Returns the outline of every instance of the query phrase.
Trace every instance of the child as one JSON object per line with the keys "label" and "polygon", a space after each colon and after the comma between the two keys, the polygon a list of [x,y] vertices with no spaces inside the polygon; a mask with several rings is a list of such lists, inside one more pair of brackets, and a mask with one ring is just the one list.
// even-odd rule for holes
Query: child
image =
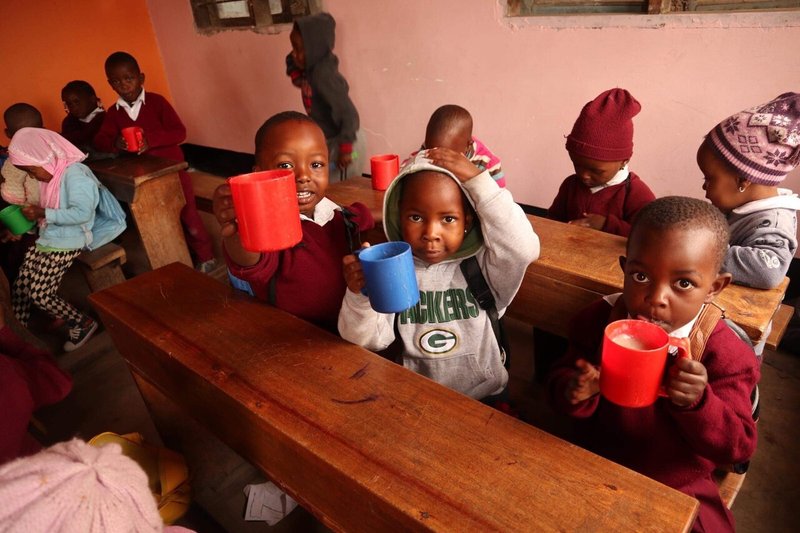
{"label": "child", "polygon": [[636,217],[627,244],[627,256],[620,259],[625,276],[623,292],[600,299],[577,314],[571,323],[568,354],[551,370],[548,386],[549,399],[555,409],[579,419],[581,444],[603,456],[699,499],[700,508],[694,531],[732,531],[734,518],[722,503],[712,473],[716,466],[746,461],[754,452],[757,435],[751,412],[751,394],[760,376],[754,352],[720,319],[707,341],[701,361],[679,358],[670,366],[666,380],[667,397],[659,398],[652,406],[639,408],[619,407],[599,395],[600,351],[604,327],[613,320],[630,317],[655,323],[675,338],[688,337],[701,311],[730,283],[730,274],[720,272],[728,241],[728,228],[720,211],[704,201],[681,197],[664,197],[645,206]]}
{"label": "child", "polygon": [[192,531],[180,526],[165,526],[150,489],[147,475],[134,460],[124,455],[119,444],[111,443],[97,447],[78,439],[58,443],[33,455],[16,460],[0,466],[0,530],[14,532],[103,533],[107,532],[174,533]]}
{"label": "child", "polygon": [[638,176],[628,170],[628,164],[633,152],[633,117],[639,113],[641,106],[626,90],[617,88],[606,91],[585,105],[567,138],[566,147],[576,173],[564,180],[557,195],[548,211],[549,218],[628,237],[631,219],[641,208],[656,197]]}
{"label": "child", "polygon": [[800,164],[800,93],[785,93],[767,103],[738,113],[726,119],[712,129],[697,152],[697,162],[704,175],[705,196],[726,215],[731,232],[730,245],[723,264],[723,270],[732,274],[734,283],[765,289],[776,287],[783,281],[797,248],[796,228],[797,224],[796,212],[800,207],[800,199],[788,189],[777,188],[786,175]]}
{"label": "child", "polygon": [[93,88],[88,82],[81,80],[74,80],[66,84],[60,93],[67,115],[62,122],[62,136],[83,151],[89,153],[91,157],[95,151],[92,143],[95,136],[99,131],[105,116],[105,112]]}
{"label": "child", "polygon": [[528,265],[538,257],[539,241],[522,209],[514,202],[509,191],[499,188],[487,170],[481,171],[461,153],[445,148],[433,148],[421,152],[388,187],[384,203],[384,227],[389,240],[404,240],[411,245],[420,293],[420,304],[399,314],[381,314],[372,310],[368,298],[360,293],[364,283],[361,265],[352,254],[344,259],[348,289],[339,316],[339,330],[343,338],[375,351],[383,350],[400,337],[403,366],[478,400],[504,392],[508,380],[503,351],[496,338],[488,313],[479,307],[461,270],[461,262],[474,256],[491,290],[500,317],[516,294]]}
{"label": "child", "polygon": [[[144,77],[134,56],[124,52],[115,52],[108,57],[105,63],[105,70],[110,86],[121,96],[107,112],[99,132],[94,139],[94,146],[99,152],[114,153],[127,149],[127,144],[121,134],[122,129],[133,126],[142,127],[144,140],[139,152],[176,161],[185,161],[179,144],[185,140],[186,129],[171,105],[161,95],[143,90]],[[198,271],[208,273],[216,268],[211,241],[196,207],[194,193],[190,176],[184,171],[180,171],[179,176],[186,203],[180,212],[188,246],[195,256]]]}
{"label": "child", "polygon": [[66,397],[72,387],[72,379],[67,373],[60,369],[52,355],[21,339],[7,324],[4,305],[0,305],[0,403],[3,407],[3,413],[0,434],[0,464],[20,456],[37,451],[39,447],[28,435],[28,427],[34,411],[40,407],[56,403]]}
{"label": "child", "polygon": [[97,179],[88,167],[80,163],[86,156],[57,133],[37,128],[23,128],[16,133],[9,147],[9,161],[18,168],[26,172],[40,182],[40,205],[27,205],[21,209],[28,220],[39,220],[40,230],[36,244],[28,250],[13,287],[12,302],[16,318],[23,326],[27,326],[32,302],[52,316],[66,320],[70,327],[69,338],[64,345],[64,350],[70,352],[85,344],[99,327],[91,317],[80,312],[57,294],[63,276],[84,247],[92,243],[92,230],[100,194]]}
{"label": "child", "polygon": [[505,179],[500,160],[479,140],[472,135],[473,127],[473,120],[469,112],[462,107],[455,105],[444,105],[435,110],[429,120],[426,130],[425,141],[421,149],[437,147],[447,148],[462,153],[476,166],[481,170],[487,170],[500,187],[505,187]]}
{"label": "child", "polygon": [[336,331],[336,321],[345,288],[342,272],[342,257],[352,252],[351,239],[355,246],[359,243],[358,232],[371,229],[374,223],[367,207],[359,203],[349,206],[347,212],[325,197],[328,181],[328,152],[323,132],[310,117],[297,112],[282,112],[268,119],[257,132],[255,139],[255,171],[286,168],[294,170],[303,235],[300,243],[292,248],[278,252],[250,252],[242,247],[237,230],[230,187],[222,184],[214,193],[213,210],[220,224],[226,261],[232,276],[249,283],[255,297],[330,331]]}
{"label": "child", "polygon": [[292,52],[286,57],[287,73],[293,84],[301,89],[302,101],[307,114],[317,122],[324,132],[329,152],[329,179],[335,179],[361,175],[365,149],[362,133],[359,129],[359,115],[349,95],[349,85],[338,69],[339,60],[333,52],[335,37],[335,19],[326,12],[297,19],[290,34]]}
{"label": "child", "polygon": [[[37,181],[24,172],[13,166],[6,157],[2,166],[0,184],[0,209],[6,207],[10,204],[22,205],[29,204],[38,205],[39,199],[39,186]],[[17,276],[26,252],[36,242],[36,235],[34,230],[17,237],[0,224],[0,265],[9,281],[13,283]],[[12,105],[4,111],[5,133],[10,140],[19,129],[26,127],[42,127],[42,117],[39,111],[32,105],[25,103],[17,103]]]}

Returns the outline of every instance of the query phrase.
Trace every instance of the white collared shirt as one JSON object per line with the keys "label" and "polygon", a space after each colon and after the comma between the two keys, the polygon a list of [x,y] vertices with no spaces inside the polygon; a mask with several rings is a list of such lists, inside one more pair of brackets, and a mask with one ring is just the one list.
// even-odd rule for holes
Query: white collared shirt
{"label": "white collared shirt", "polygon": [[610,187],[624,182],[628,178],[629,174],[628,166],[624,165],[607,183],[590,188],[591,193],[593,194],[608,187]]}
{"label": "white collared shirt", "polygon": [[134,122],[137,119],[142,106],[145,102],[145,91],[143,87],[141,92],[134,102],[130,104],[121,97],[116,101],[116,108],[118,109],[122,108]]}
{"label": "white collared shirt", "polygon": [[301,221],[304,220],[309,220],[320,226],[324,226],[333,219],[336,210],[342,209],[336,203],[324,196],[315,207],[314,212],[314,217],[313,219],[301,213],[300,216]]}
{"label": "white collared shirt", "polygon": [[88,123],[100,113],[104,112],[102,105],[98,105],[92,112],[85,117],[78,119],[84,123]]}

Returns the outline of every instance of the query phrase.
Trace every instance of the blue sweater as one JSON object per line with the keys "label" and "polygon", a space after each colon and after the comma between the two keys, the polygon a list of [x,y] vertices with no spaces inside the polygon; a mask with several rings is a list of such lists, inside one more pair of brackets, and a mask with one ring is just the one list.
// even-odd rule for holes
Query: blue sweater
{"label": "blue sweater", "polygon": [[96,209],[99,201],[99,191],[96,179],[89,168],[81,163],[73,163],[67,167],[61,180],[60,189],[60,207],[56,209],[45,209],[47,225],[40,230],[40,236],[36,243],[39,246],[68,250],[82,249],[91,242]]}

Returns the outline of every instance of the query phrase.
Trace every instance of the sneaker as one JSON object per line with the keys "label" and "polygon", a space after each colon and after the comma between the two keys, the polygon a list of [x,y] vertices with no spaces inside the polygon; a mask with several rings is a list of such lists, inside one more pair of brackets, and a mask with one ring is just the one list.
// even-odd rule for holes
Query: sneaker
{"label": "sneaker", "polygon": [[98,327],[98,323],[87,316],[79,325],[69,330],[69,340],[66,341],[63,347],[65,352],[71,352],[84,345],[96,331]]}
{"label": "sneaker", "polygon": [[196,270],[204,274],[208,274],[214,271],[218,266],[216,259],[212,259],[207,261],[200,263],[196,266]]}

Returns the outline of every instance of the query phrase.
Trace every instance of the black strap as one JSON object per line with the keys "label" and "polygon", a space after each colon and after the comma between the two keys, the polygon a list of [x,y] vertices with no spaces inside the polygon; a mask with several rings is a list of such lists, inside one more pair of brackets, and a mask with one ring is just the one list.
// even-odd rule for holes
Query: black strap
{"label": "black strap", "polygon": [[353,220],[357,215],[343,206],[341,210],[345,227],[345,230],[349,248],[351,253],[360,248],[361,244],[360,231],[358,224]]}
{"label": "black strap", "polygon": [[475,256],[471,256],[460,263],[461,270],[467,282],[469,290],[473,294],[481,309],[485,310],[489,317],[492,329],[495,335],[498,345],[505,357],[504,365],[508,368],[510,364],[510,352],[504,329],[498,313],[494,297]]}

